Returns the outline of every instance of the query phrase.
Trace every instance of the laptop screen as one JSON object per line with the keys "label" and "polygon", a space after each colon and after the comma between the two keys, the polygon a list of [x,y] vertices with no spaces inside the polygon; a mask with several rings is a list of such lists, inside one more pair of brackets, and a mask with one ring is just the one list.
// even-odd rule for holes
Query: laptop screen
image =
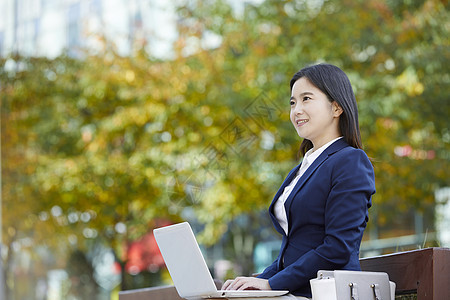
{"label": "laptop screen", "polygon": [[158,245],[174,284],[180,296],[186,298],[211,294],[217,291],[216,287],[189,223],[185,222],[156,229],[153,232]]}

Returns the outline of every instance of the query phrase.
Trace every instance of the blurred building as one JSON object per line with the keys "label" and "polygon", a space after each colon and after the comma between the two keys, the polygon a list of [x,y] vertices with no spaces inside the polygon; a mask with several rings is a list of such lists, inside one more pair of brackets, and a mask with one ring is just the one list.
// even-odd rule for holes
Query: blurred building
{"label": "blurred building", "polygon": [[[16,53],[26,56],[43,56],[54,58],[65,51],[72,56],[79,56],[82,49],[87,49],[93,52],[100,50],[104,47],[103,38],[113,43],[120,55],[129,55],[135,47],[140,49],[145,44],[145,50],[152,56],[163,59],[174,57],[173,44],[177,37],[176,23],[180,21],[176,13],[176,4],[190,3],[190,0],[171,1],[159,0],[0,0],[0,56],[4,57]],[[242,14],[246,4],[258,4],[263,0],[227,0],[236,14]],[[220,42],[220,38],[207,31],[202,42],[204,48],[215,48]]]}
{"label": "blurred building", "polygon": [[126,55],[130,53],[135,46],[141,46],[144,42],[148,47],[147,51],[154,56],[163,58],[172,55],[172,44],[176,37],[176,23],[174,9],[170,1],[156,0],[0,0],[0,55],[4,57],[12,53],[17,53],[28,56],[46,56],[52,58],[66,51],[71,55],[77,56],[83,48],[95,51],[104,46],[101,39],[106,38],[114,43],[119,54]]}

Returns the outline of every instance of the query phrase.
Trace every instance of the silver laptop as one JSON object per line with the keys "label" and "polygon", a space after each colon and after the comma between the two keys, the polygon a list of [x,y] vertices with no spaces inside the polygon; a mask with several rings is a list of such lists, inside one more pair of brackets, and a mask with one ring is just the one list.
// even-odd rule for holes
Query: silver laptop
{"label": "silver laptop", "polygon": [[171,276],[177,291],[180,297],[188,299],[213,298],[248,297],[271,297],[283,295],[288,293],[288,291],[272,290],[247,290],[239,291],[217,290],[216,286],[210,273],[189,223],[186,222],[160,228],[154,230],[154,235],[166,265]]}

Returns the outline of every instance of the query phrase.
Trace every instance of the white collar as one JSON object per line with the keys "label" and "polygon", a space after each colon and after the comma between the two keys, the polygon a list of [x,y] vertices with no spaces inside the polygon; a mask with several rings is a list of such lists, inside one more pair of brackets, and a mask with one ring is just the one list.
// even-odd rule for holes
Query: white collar
{"label": "white collar", "polygon": [[321,153],[333,143],[338,140],[344,137],[341,137],[343,136],[339,137],[330,141],[322,146],[316,150],[314,150],[314,148],[311,149],[307,152],[306,153],[303,159],[303,162],[307,162],[308,165],[312,164],[316,158],[320,156]]}

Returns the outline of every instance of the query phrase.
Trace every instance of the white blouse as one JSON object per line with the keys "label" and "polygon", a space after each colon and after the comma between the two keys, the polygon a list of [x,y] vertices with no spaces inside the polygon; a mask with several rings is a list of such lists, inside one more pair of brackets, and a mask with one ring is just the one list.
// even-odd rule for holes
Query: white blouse
{"label": "white blouse", "polygon": [[288,223],[287,216],[284,204],[297,183],[301,177],[320,154],[333,143],[343,137],[339,137],[327,143],[318,149],[314,151],[312,147],[305,155],[303,159],[300,167],[295,178],[291,182],[291,183],[284,188],[283,194],[279,197],[274,206],[274,215],[287,236],[288,233]]}

